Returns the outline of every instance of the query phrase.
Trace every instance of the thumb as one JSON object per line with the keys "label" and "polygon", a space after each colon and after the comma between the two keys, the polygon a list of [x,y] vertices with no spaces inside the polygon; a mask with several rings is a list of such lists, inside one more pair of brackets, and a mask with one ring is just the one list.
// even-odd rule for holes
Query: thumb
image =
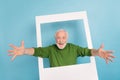
{"label": "thumb", "polygon": [[22,39],[21,46],[24,47],[24,41]]}
{"label": "thumb", "polygon": [[17,56],[18,55],[14,55],[11,60],[11,61],[15,61],[14,60]]}
{"label": "thumb", "polygon": [[102,45],[99,47],[103,49],[104,48],[104,44],[100,44]]}

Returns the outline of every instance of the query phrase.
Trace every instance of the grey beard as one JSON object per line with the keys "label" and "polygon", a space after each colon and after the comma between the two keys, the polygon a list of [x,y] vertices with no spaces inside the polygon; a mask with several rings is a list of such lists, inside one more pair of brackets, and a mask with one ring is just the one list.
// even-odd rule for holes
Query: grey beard
{"label": "grey beard", "polygon": [[[64,44],[62,48],[59,46],[59,43],[56,43],[56,44],[59,49],[64,49],[66,45],[66,43]],[[61,44],[61,43],[60,42],[60,44]],[[62,42],[62,44],[63,44],[63,43]]]}

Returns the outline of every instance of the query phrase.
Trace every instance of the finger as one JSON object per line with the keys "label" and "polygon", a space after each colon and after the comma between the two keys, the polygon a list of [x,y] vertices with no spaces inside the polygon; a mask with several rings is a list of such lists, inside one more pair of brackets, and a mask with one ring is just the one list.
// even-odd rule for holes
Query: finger
{"label": "finger", "polygon": [[11,61],[15,61],[14,60],[17,56],[18,55],[14,55],[11,60]]}
{"label": "finger", "polygon": [[105,59],[106,63],[107,65],[108,63],[108,59]]}
{"label": "finger", "polygon": [[115,58],[116,57],[111,54],[109,54],[105,57]]}
{"label": "finger", "polygon": [[113,53],[113,51],[111,50],[106,50],[107,53]]}
{"label": "finger", "polygon": [[24,41],[21,42],[21,47],[24,47]]}
{"label": "finger", "polygon": [[9,54],[7,55],[9,56],[13,56],[15,54],[11,53]]}
{"label": "finger", "polygon": [[99,47],[103,49],[104,48],[104,44],[100,44],[102,45]]}
{"label": "finger", "polygon": [[12,50],[8,50],[9,53],[13,53],[15,51]]}
{"label": "finger", "polygon": [[15,45],[11,44],[9,46],[15,49],[17,49],[17,47]]}
{"label": "finger", "polygon": [[114,58],[116,57],[112,55],[109,57]]}
{"label": "finger", "polygon": [[108,61],[112,62],[114,61],[110,58],[107,58]]}
{"label": "finger", "polygon": [[110,58],[107,58],[105,60],[107,65],[109,61],[112,62],[114,61]]}

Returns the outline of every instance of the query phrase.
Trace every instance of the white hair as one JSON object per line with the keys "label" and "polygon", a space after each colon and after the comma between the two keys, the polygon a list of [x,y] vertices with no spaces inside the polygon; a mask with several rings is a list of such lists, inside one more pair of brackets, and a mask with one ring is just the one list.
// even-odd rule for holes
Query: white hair
{"label": "white hair", "polygon": [[60,29],[56,31],[55,36],[56,38],[56,34],[59,32],[65,32],[68,37],[68,32],[67,31],[63,29]]}

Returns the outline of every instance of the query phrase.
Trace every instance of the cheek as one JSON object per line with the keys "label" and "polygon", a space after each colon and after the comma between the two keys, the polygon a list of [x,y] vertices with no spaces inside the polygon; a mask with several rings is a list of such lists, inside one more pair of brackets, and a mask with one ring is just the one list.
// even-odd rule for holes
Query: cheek
{"label": "cheek", "polygon": [[56,42],[59,42],[59,39],[56,39]]}
{"label": "cheek", "polygon": [[68,41],[66,40],[68,39],[64,39],[64,42]]}

